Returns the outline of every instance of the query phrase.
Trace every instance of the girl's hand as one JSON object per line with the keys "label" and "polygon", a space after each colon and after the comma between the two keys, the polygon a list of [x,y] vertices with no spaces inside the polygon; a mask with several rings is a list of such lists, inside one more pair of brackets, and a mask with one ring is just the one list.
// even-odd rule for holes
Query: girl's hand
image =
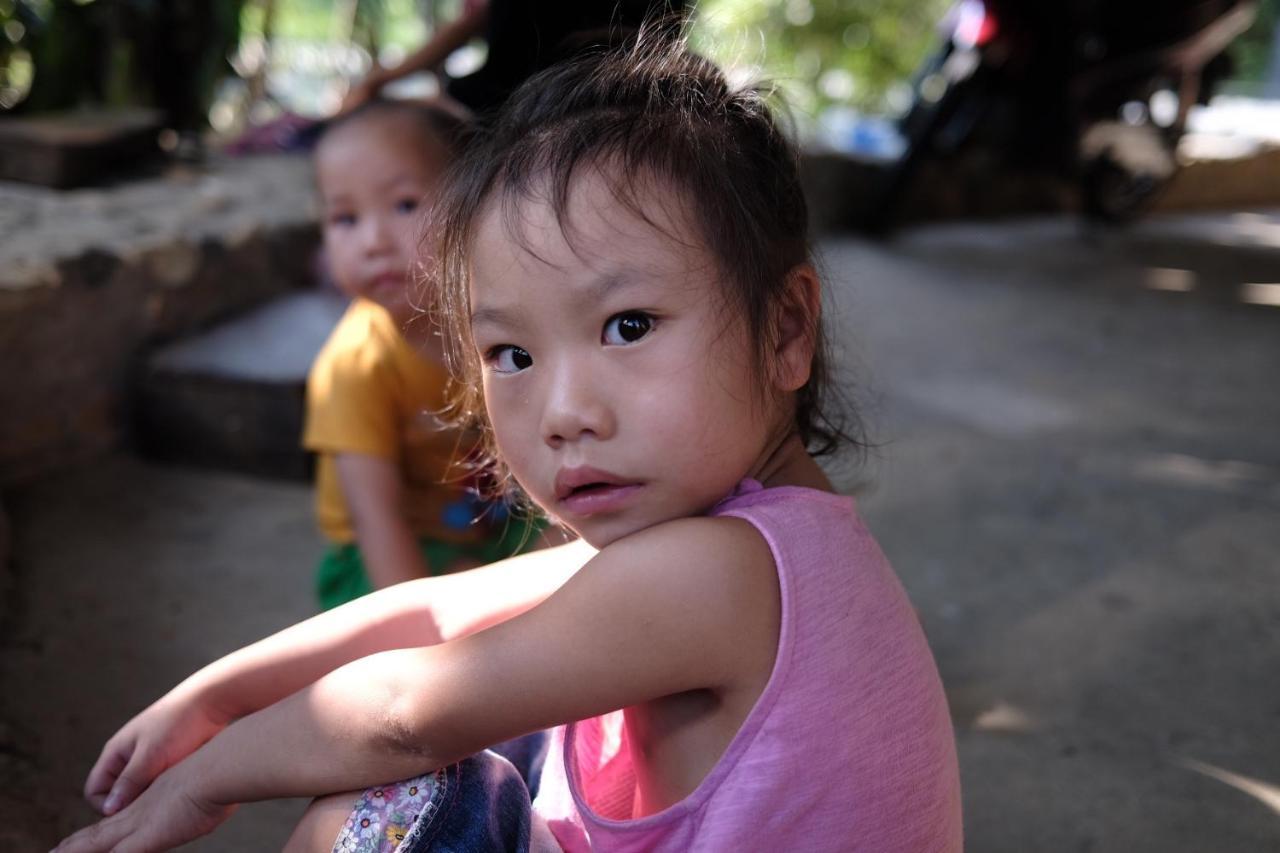
{"label": "girl's hand", "polygon": [[117,853],[145,853],[170,850],[209,833],[228,818],[234,810],[234,806],[217,804],[198,794],[196,786],[196,773],[188,761],[159,776],[131,805],[67,838],[55,849],[55,853],[92,853],[96,851],[113,851]]}
{"label": "girl's hand", "polygon": [[106,744],[87,778],[84,790],[85,797],[102,815],[113,815],[134,801],[162,772],[184,759],[224,728],[229,721],[219,719],[194,698],[185,698],[175,690],[144,710],[118,731]]}

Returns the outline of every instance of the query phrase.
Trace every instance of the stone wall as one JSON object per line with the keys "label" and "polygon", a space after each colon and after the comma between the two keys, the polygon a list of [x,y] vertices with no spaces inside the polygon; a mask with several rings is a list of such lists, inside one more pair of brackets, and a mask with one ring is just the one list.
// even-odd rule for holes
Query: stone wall
{"label": "stone wall", "polygon": [[198,171],[177,172],[120,186],[64,193],[0,183],[0,441],[0,485],[24,481],[113,448],[129,437],[129,381],[148,347],[192,332],[287,291],[313,282],[318,236],[314,222],[310,170],[302,157],[270,157],[220,161]]}

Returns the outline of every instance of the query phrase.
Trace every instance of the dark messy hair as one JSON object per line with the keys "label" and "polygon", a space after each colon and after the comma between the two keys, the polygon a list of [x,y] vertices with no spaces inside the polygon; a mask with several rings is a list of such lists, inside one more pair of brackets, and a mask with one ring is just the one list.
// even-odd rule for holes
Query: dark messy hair
{"label": "dark messy hair", "polygon": [[325,121],[315,133],[312,144],[313,150],[317,150],[338,130],[388,118],[404,118],[417,125],[425,137],[436,140],[444,146],[451,160],[457,157],[467,146],[473,134],[473,125],[468,119],[451,109],[437,103],[375,97],[350,111]]}
{"label": "dark messy hair", "polygon": [[[542,72],[521,85],[445,181],[428,235],[438,266],[436,304],[455,384],[451,413],[460,425],[480,428],[486,437],[482,455],[504,476],[508,473],[494,454],[479,378],[482,365],[469,340],[470,255],[477,221],[492,200],[499,200],[513,238],[519,234],[519,205],[533,197],[547,201],[566,230],[571,189],[580,170],[597,168],[619,202],[652,223],[641,203],[642,190],[655,182],[682,195],[697,233],[718,264],[725,307],[744,319],[755,348],[753,363],[759,375],[769,376],[769,355],[777,338],[776,309],[789,300],[788,273],[810,260],[807,209],[799,178],[797,151],[777,125],[760,88],[733,88],[715,64],[689,51],[677,33],[644,31],[629,44],[584,55]],[[823,410],[831,385],[828,353],[819,317],[813,316],[814,355],[809,381],[796,394],[795,429],[812,455],[831,453],[844,443],[860,445],[854,430]]]}

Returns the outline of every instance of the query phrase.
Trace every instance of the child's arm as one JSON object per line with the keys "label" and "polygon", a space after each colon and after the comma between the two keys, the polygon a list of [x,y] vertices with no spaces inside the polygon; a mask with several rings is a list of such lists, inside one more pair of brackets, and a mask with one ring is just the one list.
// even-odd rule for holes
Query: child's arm
{"label": "child's arm", "polygon": [[592,556],[595,550],[579,541],[517,557],[480,569],[447,576],[419,580],[374,593],[303,622],[231,654],[198,671],[123,727],[105,746],[85,785],[86,799],[109,815],[128,804],[165,769],[179,762],[235,720],[278,701],[338,667],[363,656],[390,649],[430,645],[466,636],[524,611],[545,599]]}
{"label": "child's arm", "polygon": [[[776,652],[781,599],[770,548],[746,523],[735,519],[686,519],[655,527],[614,543],[541,605],[483,632],[440,645],[384,652],[343,666],[290,697],[232,725],[158,780],[133,806],[64,842],[65,853],[111,849],[124,840],[140,853],[210,830],[235,803],[272,797],[318,795],[414,776],[457,760],[485,746],[531,731],[692,690],[708,689],[724,704],[741,710],[738,725],[768,679]],[[204,816],[187,831],[173,828],[171,813],[190,814]]]}
{"label": "child's arm", "polygon": [[417,538],[406,520],[403,502],[403,486],[400,469],[391,460],[364,453],[339,452],[335,457],[335,467],[345,503],[351,515],[362,560],[372,586],[377,590],[409,580],[427,577],[431,574],[418,547]]}

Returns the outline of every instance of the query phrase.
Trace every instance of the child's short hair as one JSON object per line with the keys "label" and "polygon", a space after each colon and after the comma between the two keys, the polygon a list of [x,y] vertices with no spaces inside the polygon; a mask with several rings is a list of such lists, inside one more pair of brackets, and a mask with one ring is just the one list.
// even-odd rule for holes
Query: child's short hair
{"label": "child's short hair", "polygon": [[425,136],[441,143],[448,153],[451,160],[463,152],[473,134],[473,125],[468,119],[456,111],[434,102],[375,97],[352,110],[324,122],[314,135],[313,150],[318,150],[324,142],[339,130],[390,118],[404,118],[415,124]]}
{"label": "child's short hair", "polygon": [[[720,265],[727,305],[741,312],[756,347],[755,366],[764,376],[771,347],[773,310],[786,295],[788,272],[810,259],[807,209],[799,178],[797,150],[778,127],[759,87],[733,88],[715,64],[687,50],[682,38],[643,32],[629,46],[586,55],[544,71],[522,85],[457,166],[441,191],[429,239],[436,240],[439,271],[437,302],[451,368],[458,380],[452,414],[466,425],[481,428],[491,440],[479,385],[480,362],[466,345],[469,313],[469,254],[477,219],[491,198],[499,193],[514,237],[519,203],[531,197],[546,198],[564,225],[574,177],[580,167],[604,164],[618,199],[640,215],[639,189],[655,178],[685,195],[704,242]],[[825,340],[818,322],[810,381],[798,391],[795,426],[811,454],[830,453],[846,442],[860,446],[849,427],[823,410],[831,384]]]}

